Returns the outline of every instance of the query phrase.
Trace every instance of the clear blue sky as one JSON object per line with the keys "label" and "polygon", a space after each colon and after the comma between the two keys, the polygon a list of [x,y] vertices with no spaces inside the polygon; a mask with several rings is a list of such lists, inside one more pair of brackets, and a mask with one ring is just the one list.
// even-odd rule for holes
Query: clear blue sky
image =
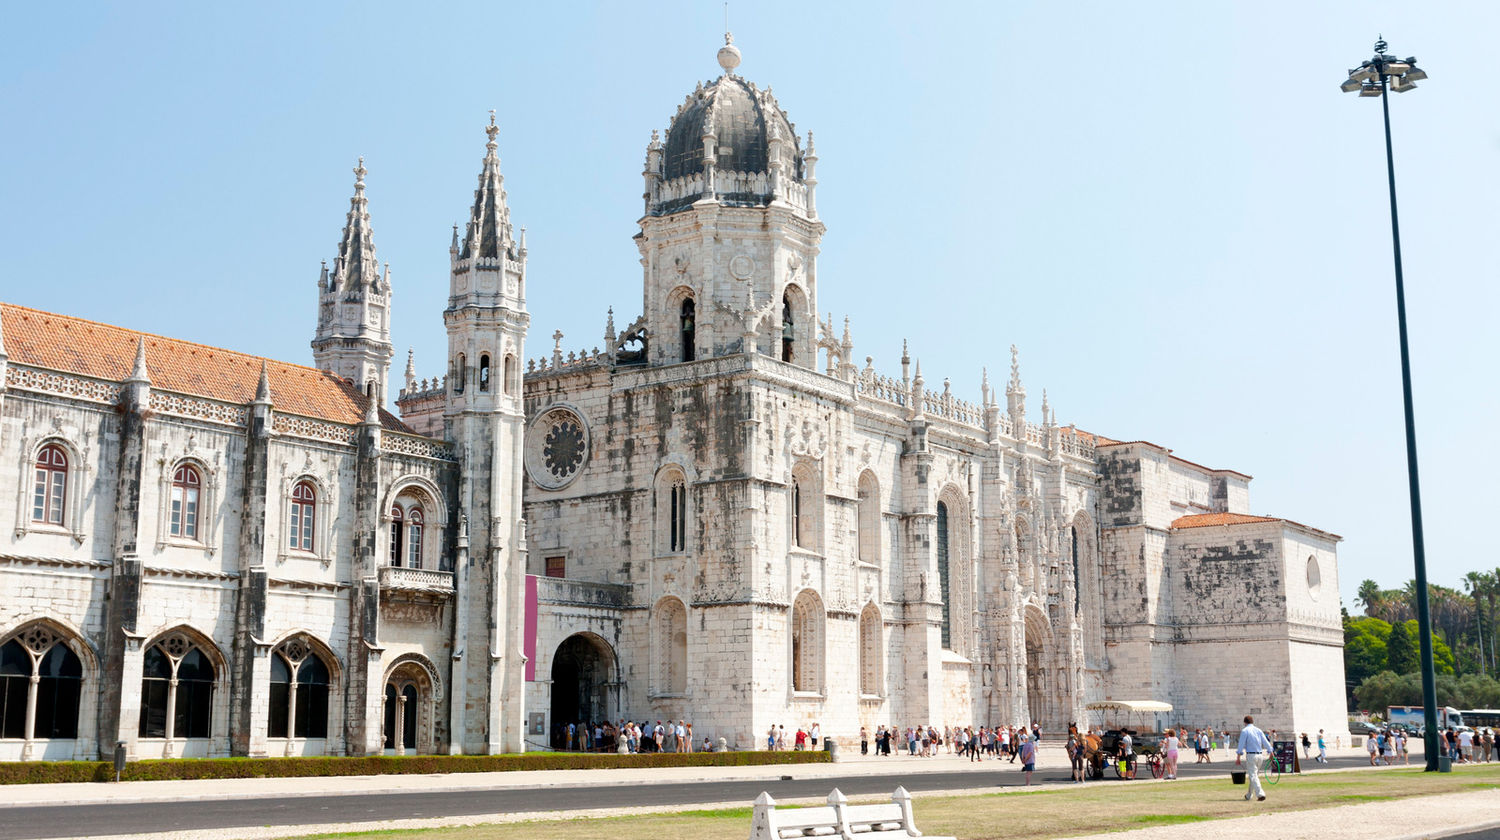
{"label": "clear blue sky", "polygon": [[[1495,241],[1500,123],[1492,64],[1500,4],[1478,3],[860,3],[738,2],[729,10],[746,77],[772,88],[799,128],[817,133],[820,212],[828,227],[820,263],[821,309],[852,320],[857,355],[893,374],[906,337],[929,379],[976,400],[982,365],[1001,378],[1014,342],[1034,400],[1047,388],[1061,420],[1119,439],[1149,439],[1195,462],[1253,473],[1251,508],[1343,534],[1340,576],[1346,604],[1363,577],[1394,587],[1412,575],[1381,109],[1336,87],[1382,33],[1398,54],[1416,54],[1432,78],[1393,104],[1431,579],[1453,586],[1465,570],[1499,566],[1480,485],[1494,466],[1480,457],[1500,424]],[[530,357],[545,355],[558,328],[568,349],[600,344],[607,306],[625,323],[640,312],[641,273],[634,244],[645,146],[698,80],[714,77],[724,8],[714,1],[637,4],[12,4],[0,67],[0,299],[307,363],[319,263],[334,256],[359,154],[367,158],[370,207],[379,256],[394,268],[396,374],[413,346],[422,377],[441,372],[450,226],[464,217],[480,166],[488,108],[498,108],[502,162],[514,220],[529,229]]]}

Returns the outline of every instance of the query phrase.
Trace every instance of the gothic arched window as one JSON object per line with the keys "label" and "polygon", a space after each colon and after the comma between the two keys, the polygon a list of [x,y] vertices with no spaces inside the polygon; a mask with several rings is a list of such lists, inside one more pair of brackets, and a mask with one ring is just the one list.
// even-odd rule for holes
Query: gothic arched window
{"label": "gothic arched window", "polygon": [[512,354],[505,355],[503,371],[504,378],[503,389],[506,394],[512,394],[515,392],[517,372],[516,367],[516,357]]}
{"label": "gothic arched window", "polygon": [[66,497],[66,485],[68,469],[68,458],[62,448],[55,444],[49,444],[40,450],[35,466],[35,478],[32,517],[33,521],[62,526],[64,519],[64,504]]}
{"label": "gothic arched window", "polygon": [[272,657],[268,737],[276,738],[294,737],[299,738],[327,738],[328,720],[330,681],[329,669],[318,654],[302,639],[295,639],[282,645]]}
{"label": "gothic arched window", "polygon": [[[82,678],[82,663],[64,641],[46,631],[38,629],[26,632],[0,646],[0,739],[72,739],[77,737]],[[37,686],[34,701],[30,689],[34,680]]]}
{"label": "gothic arched window", "polygon": [[314,530],[316,519],[316,492],[310,481],[300,481],[294,487],[291,494],[289,524],[289,549],[311,552],[315,549]]}
{"label": "gothic arched window", "polygon": [[169,532],[171,536],[192,539],[198,539],[198,513],[201,487],[202,483],[199,471],[192,465],[184,464],[177,467],[172,481],[169,520]]}
{"label": "gothic arched window", "polygon": [[669,550],[673,552],[683,551],[686,547],[685,542],[687,511],[687,504],[685,483],[679,478],[671,482],[669,487],[670,507],[669,530]]}
{"label": "gothic arched window", "polygon": [[784,295],[783,300],[782,327],[782,352],[781,357],[782,361],[789,362],[793,361],[793,350],[795,338],[795,330],[793,318],[793,307],[789,296]]}
{"label": "gothic arched window", "polygon": [[942,607],[941,641],[943,649],[952,649],[949,569],[950,565],[949,512],[946,503],[938,502],[936,510],[936,541],[937,569]]}
{"label": "gothic arched window", "polygon": [[688,298],[682,302],[680,317],[680,326],[682,349],[682,361],[686,362],[695,360],[695,303],[692,298]]}
{"label": "gothic arched window", "polygon": [[794,601],[791,618],[792,672],[793,690],[797,692],[822,692],[823,652],[823,610],[817,595],[805,589]]}
{"label": "gothic arched window", "polygon": [[881,691],[881,671],[882,649],[881,639],[882,621],[879,611],[874,604],[870,604],[862,612],[859,621],[859,647],[858,656],[860,679],[860,693],[864,695],[879,695]]}
{"label": "gothic arched window", "polygon": [[467,372],[466,363],[466,358],[464,354],[459,354],[456,361],[456,365],[454,373],[454,394],[462,394],[465,389]]}
{"label": "gothic arched window", "polygon": [[150,647],[144,655],[139,733],[142,738],[206,738],[211,736],[212,706],[216,674],[210,658],[199,648],[181,636],[174,636]]}
{"label": "gothic arched window", "polygon": [[880,534],[881,523],[879,489],[873,474],[868,471],[861,475],[858,484],[858,531],[857,558],[862,562],[873,564],[879,562]]}
{"label": "gothic arched window", "polygon": [[479,391],[486,392],[490,390],[490,356],[487,354],[482,354],[480,358],[479,367]]}
{"label": "gothic arched window", "polygon": [[687,647],[686,638],[687,614],[683,603],[675,597],[666,597],[660,602],[656,618],[659,668],[657,682],[657,693],[662,694],[684,694],[687,690]]}

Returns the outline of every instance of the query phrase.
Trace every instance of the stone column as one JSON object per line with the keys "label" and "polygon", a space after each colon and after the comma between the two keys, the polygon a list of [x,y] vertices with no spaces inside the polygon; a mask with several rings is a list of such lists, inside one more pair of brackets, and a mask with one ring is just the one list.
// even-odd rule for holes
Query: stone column
{"label": "stone column", "polygon": [[264,363],[256,398],[250,403],[240,504],[241,515],[237,552],[239,583],[235,596],[235,625],[230,664],[229,738],[231,754],[238,756],[263,755],[265,751],[266,719],[269,697],[268,670],[256,666],[268,654],[264,640],[269,581],[265,565],[267,508],[269,489],[269,442],[272,432],[272,404]]}
{"label": "stone column", "polygon": [[[102,696],[99,708],[99,753],[101,759],[110,759],[116,740],[125,740],[133,749],[138,723],[134,716],[123,714],[122,706],[139,706],[139,691],[124,691],[126,677],[124,665],[129,647],[139,647],[138,626],[143,571],[138,552],[141,494],[146,442],[146,423],[149,412],[150,382],[145,365],[144,341],[140,341],[135,370],[123,383],[120,406],[118,461],[114,464],[115,486],[115,503],[112,546],[112,564],[105,618],[105,644],[101,654],[103,662]],[[139,650],[133,685],[139,686]]]}

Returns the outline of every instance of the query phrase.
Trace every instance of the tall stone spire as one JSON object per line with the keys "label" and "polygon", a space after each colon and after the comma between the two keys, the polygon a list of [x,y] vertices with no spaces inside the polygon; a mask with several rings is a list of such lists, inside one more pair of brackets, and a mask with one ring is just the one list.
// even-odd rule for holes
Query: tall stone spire
{"label": "tall stone spire", "polygon": [[497,138],[499,130],[492,109],[489,124],[485,129],[488,137],[487,148],[461,253],[461,259],[494,259],[504,256],[515,259],[513,235],[500,168]]}
{"label": "tall stone spire", "polygon": [[376,254],[365,192],[365,167],[362,156],[354,170],[356,180],[336,258],[331,269],[325,264],[320,274],[318,327],[313,342],[315,364],[368,390],[371,381],[385,382],[393,352],[389,332],[391,277],[388,264],[382,273]]}
{"label": "tall stone spire", "polygon": [[1025,403],[1026,391],[1021,381],[1018,348],[1013,344],[1010,349],[1011,353],[1011,375],[1006,390],[1008,413],[1012,421],[1013,433],[1014,437],[1019,440],[1025,440]]}

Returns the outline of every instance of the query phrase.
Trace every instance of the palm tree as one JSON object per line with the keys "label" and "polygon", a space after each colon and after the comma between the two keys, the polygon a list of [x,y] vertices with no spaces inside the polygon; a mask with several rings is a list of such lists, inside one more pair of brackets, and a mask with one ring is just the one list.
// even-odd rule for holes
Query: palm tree
{"label": "palm tree", "polygon": [[1493,595],[1490,591],[1491,577],[1487,572],[1471,571],[1464,576],[1464,585],[1470,593],[1473,601],[1475,618],[1476,634],[1479,644],[1479,657],[1480,673],[1484,673],[1486,664],[1485,653],[1485,637],[1486,615],[1481,606],[1481,599],[1488,595],[1488,600],[1493,604]]}
{"label": "palm tree", "polygon": [[1356,601],[1364,608],[1366,616],[1375,617],[1380,608],[1382,600],[1382,593],[1378,584],[1369,578],[1361,582],[1357,591]]}

